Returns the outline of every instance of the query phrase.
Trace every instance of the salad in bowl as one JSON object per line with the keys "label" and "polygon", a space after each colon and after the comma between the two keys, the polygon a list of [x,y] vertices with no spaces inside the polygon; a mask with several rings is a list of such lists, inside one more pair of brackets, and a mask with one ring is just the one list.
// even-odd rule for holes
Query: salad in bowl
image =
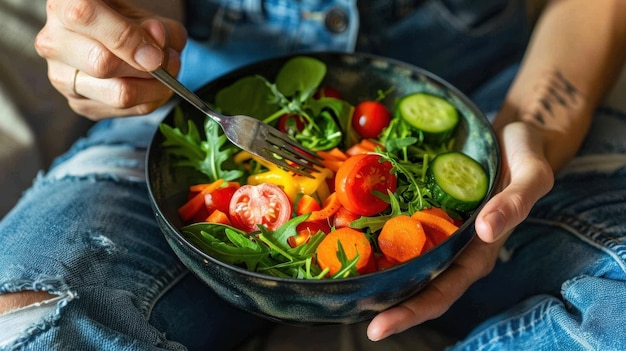
{"label": "salad in bowl", "polygon": [[[446,267],[473,235],[473,215],[489,197],[498,174],[499,150],[488,122],[472,102],[442,80],[416,68],[378,57],[341,54],[295,55],[272,61],[272,70],[261,64],[243,69],[208,85],[207,102],[226,116],[242,114],[258,118],[291,136],[303,147],[316,152],[322,165],[307,176],[284,170],[230,144],[216,123],[179,103],[161,124],[153,141],[148,159],[148,177],[156,214],[166,237],[181,259],[225,299],[268,318],[292,322],[355,321],[407,298]],[[334,295],[352,307],[329,312],[330,305],[315,311],[311,301],[295,306],[302,312],[300,317],[270,307],[290,301],[304,301],[305,296],[289,297],[300,284]],[[356,288],[377,277],[380,283],[393,278],[398,289],[382,303],[353,305],[364,297],[373,301],[383,296],[371,285],[361,292]],[[273,285],[280,297],[262,297],[271,301],[249,301]],[[423,259],[419,272],[410,272],[409,266]],[[373,71],[373,79],[362,78]],[[236,280],[248,287],[236,286]]]}

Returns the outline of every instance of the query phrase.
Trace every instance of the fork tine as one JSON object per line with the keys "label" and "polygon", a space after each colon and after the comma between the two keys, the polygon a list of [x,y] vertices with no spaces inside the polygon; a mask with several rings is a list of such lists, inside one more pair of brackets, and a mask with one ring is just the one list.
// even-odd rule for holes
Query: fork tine
{"label": "fork tine", "polygon": [[274,154],[299,166],[304,170],[311,171],[316,171],[315,167],[312,164],[301,159],[295,158],[295,155],[280,148],[276,147],[267,150],[270,154]]}
{"label": "fork tine", "polygon": [[316,170],[312,166],[308,165],[300,167],[296,167],[288,163],[285,158],[277,158],[278,154],[275,149],[263,149],[264,155],[258,155],[278,166],[287,170],[306,177],[311,178],[315,178],[309,172]]}
{"label": "fork tine", "polygon": [[270,130],[266,136],[266,140],[277,148],[282,149],[289,151],[293,156],[291,157],[283,156],[299,164],[301,164],[292,159],[294,156],[306,161],[317,166],[324,167],[324,165],[319,161],[323,159],[314,152],[309,150],[296,142],[292,139],[283,133],[274,130]]}

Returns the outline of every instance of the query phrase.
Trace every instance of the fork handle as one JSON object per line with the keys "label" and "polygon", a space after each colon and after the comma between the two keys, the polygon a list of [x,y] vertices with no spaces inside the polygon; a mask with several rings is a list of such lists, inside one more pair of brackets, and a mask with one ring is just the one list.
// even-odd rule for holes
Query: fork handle
{"label": "fork handle", "polygon": [[168,72],[160,67],[154,71],[150,72],[152,76],[153,76],[164,84],[178,95],[197,108],[202,111],[210,117],[218,122],[222,122],[222,116],[220,115],[206,104],[204,100],[203,100],[187,88]]}

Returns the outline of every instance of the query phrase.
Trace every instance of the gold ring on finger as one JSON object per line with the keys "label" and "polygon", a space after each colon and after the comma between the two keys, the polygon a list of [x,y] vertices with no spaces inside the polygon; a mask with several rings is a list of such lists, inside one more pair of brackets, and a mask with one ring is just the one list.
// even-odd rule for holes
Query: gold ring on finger
{"label": "gold ring on finger", "polygon": [[77,92],[76,83],[77,85],[77,78],[80,71],[79,69],[75,69],[75,71],[73,77],[72,87],[72,91],[74,94],[75,95],[81,98],[85,98],[82,95]]}

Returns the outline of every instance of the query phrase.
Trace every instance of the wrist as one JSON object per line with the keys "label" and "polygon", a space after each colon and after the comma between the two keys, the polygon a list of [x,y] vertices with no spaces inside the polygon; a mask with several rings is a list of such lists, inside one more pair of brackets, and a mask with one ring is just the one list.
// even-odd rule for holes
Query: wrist
{"label": "wrist", "polygon": [[544,156],[555,172],[566,164],[575,154],[582,143],[589,127],[595,106],[586,95],[562,73],[558,69],[533,75],[533,79],[529,79],[530,75],[520,75],[509,92],[502,109],[493,125],[497,132],[509,123],[520,122],[526,124],[536,133],[541,134],[541,141],[543,145]]}

